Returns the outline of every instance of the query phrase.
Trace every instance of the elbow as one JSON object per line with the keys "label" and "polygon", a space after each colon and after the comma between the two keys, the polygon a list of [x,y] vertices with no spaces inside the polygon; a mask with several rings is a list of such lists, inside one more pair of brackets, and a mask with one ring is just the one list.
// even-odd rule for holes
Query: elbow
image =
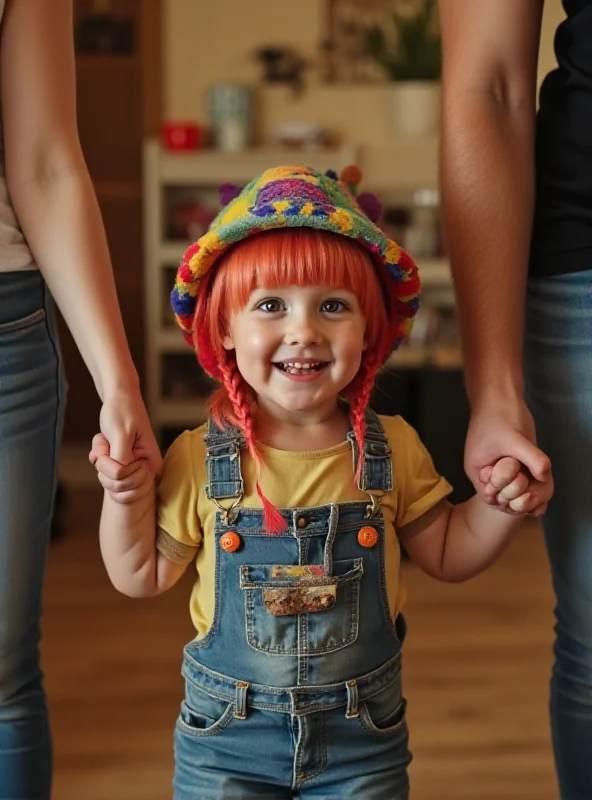
{"label": "elbow", "polygon": [[6,159],[6,184],[11,196],[18,199],[20,193],[28,193],[32,191],[47,192],[53,187],[60,185],[63,181],[76,180],[88,177],[88,172],[81,148],[72,146],[51,146],[35,148],[28,158],[22,157],[13,161]]}
{"label": "elbow", "polygon": [[154,571],[145,570],[141,570],[132,574],[123,574],[115,572],[109,572],[109,577],[112,584],[119,593],[134,599],[145,599],[154,597],[163,591],[157,586]]}
{"label": "elbow", "polygon": [[145,585],[122,582],[116,583],[112,581],[115,588],[118,592],[132,599],[147,599],[155,596],[159,593],[153,587],[149,587]]}
{"label": "elbow", "polygon": [[451,568],[444,564],[431,563],[433,564],[420,563],[421,569],[430,577],[440,582],[447,583],[460,583],[464,582],[472,577],[472,573],[468,573],[457,568]]}
{"label": "elbow", "polygon": [[459,584],[468,581],[482,573],[487,569],[488,563],[471,563],[451,565],[450,566],[443,563],[436,578],[442,582],[453,584]]}
{"label": "elbow", "polygon": [[488,107],[504,114],[530,114],[534,117],[536,110],[536,88],[532,81],[510,69],[500,68],[479,78],[467,79],[464,75],[458,82],[452,78],[444,79],[443,92],[443,107],[445,120],[451,115],[455,117],[464,112],[474,114],[476,109]]}
{"label": "elbow", "polygon": [[152,597],[157,593],[154,588],[143,582],[136,581],[128,578],[110,576],[111,582],[116,591],[125,596],[134,599],[144,599]]}
{"label": "elbow", "polygon": [[489,95],[497,104],[501,108],[509,112],[518,112],[531,111],[534,115],[535,107],[535,92],[534,87],[521,78],[502,70],[491,78],[489,82],[488,91]]}
{"label": "elbow", "polygon": [[471,573],[455,571],[441,571],[437,578],[439,581],[450,584],[458,584],[463,583],[471,579],[475,575]]}

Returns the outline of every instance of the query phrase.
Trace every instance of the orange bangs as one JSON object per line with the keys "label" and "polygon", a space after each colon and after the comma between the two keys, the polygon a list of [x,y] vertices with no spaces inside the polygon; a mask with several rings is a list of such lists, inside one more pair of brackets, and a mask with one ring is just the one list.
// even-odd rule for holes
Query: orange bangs
{"label": "orange bangs", "polygon": [[345,236],[308,228],[283,228],[257,234],[240,242],[221,257],[210,286],[209,301],[209,331],[212,345],[219,362],[225,359],[225,353],[222,343],[231,316],[244,308],[252,291],[261,287],[273,289],[285,286],[323,286],[351,291],[356,295],[366,321],[369,350],[382,349],[381,345],[386,346],[389,328],[380,282],[370,256],[363,247]]}

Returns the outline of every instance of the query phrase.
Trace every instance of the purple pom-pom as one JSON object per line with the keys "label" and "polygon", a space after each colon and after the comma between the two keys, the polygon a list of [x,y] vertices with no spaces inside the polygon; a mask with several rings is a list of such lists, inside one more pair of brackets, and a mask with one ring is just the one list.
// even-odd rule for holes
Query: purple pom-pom
{"label": "purple pom-pom", "polygon": [[240,187],[234,184],[230,183],[223,183],[219,188],[219,197],[221,205],[224,207],[226,206],[239,195],[241,191]]}
{"label": "purple pom-pom", "polygon": [[378,198],[373,194],[369,192],[363,192],[356,199],[359,206],[366,215],[372,222],[376,223],[380,220],[382,213],[382,205]]}

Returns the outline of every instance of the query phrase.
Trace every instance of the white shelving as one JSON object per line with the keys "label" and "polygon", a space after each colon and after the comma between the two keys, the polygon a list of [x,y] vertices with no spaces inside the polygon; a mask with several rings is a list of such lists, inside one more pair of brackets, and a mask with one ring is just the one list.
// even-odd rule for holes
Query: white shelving
{"label": "white shelving", "polygon": [[[350,163],[364,163],[354,147],[348,146],[330,150],[309,150],[296,153],[275,148],[232,153],[204,151],[193,154],[177,154],[166,151],[154,140],[149,140],[144,147],[144,263],[146,339],[146,398],[154,429],[193,427],[201,423],[205,416],[205,395],[197,393],[186,398],[167,394],[165,385],[167,371],[173,360],[186,355],[190,366],[192,357],[191,351],[173,322],[172,312],[168,311],[168,296],[173,285],[166,271],[176,269],[189,242],[167,239],[167,193],[173,190],[211,191],[224,182],[244,184],[269,167],[289,163],[303,162],[321,172],[331,168],[337,171]],[[449,268],[444,260],[419,261],[422,288],[450,286]],[[388,367],[397,368],[421,367],[435,362],[435,353],[420,347],[408,347],[396,353],[389,362]]]}

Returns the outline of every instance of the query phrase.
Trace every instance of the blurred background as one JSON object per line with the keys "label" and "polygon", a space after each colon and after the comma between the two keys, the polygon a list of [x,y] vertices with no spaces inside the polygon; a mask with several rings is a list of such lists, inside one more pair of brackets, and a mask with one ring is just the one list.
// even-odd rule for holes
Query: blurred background
{"label": "blurred background", "polygon": [[[438,25],[431,0],[302,0],[294,5],[265,0],[75,0],[79,132],[106,226],[125,325],[154,426],[164,449],[181,430],[199,425],[210,384],[173,325],[168,298],[177,265],[187,245],[203,233],[219,209],[217,186],[228,181],[241,186],[266,167],[294,162],[337,171],[353,162],[362,167],[364,190],[377,192],[383,204],[382,227],[415,256],[423,283],[422,307],[412,336],[381,373],[372,403],[378,412],[403,415],[417,429],[461,501],[472,492],[461,467],[468,414],[450,274],[440,228],[438,179],[439,67]],[[97,426],[99,403],[93,384],[63,324],[62,338],[70,389],[54,540],[50,553],[44,631],[44,657],[55,731],[57,800],[157,800],[170,796],[173,727],[182,688],[179,672],[181,647],[192,635],[187,610],[191,575],[164,598],[138,602],[117,596],[104,575],[96,540],[101,495],[86,456]],[[409,592],[405,670],[414,761],[412,776],[415,798],[554,798],[554,787],[546,711],[552,623],[552,598],[539,527],[530,523],[494,570],[465,586],[440,586],[404,563]],[[545,2],[538,82],[554,64],[552,38],[562,15],[560,0]]]}

